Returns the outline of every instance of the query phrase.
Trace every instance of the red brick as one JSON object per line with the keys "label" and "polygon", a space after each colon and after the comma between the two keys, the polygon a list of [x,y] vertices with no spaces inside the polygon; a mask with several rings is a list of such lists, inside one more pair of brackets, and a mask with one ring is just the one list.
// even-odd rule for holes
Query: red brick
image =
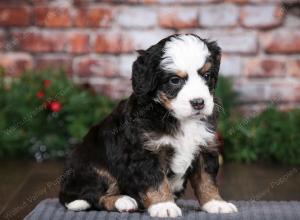
{"label": "red brick", "polygon": [[233,56],[223,55],[222,58],[222,60],[220,68],[220,73],[225,76],[231,76],[235,77],[236,76],[240,76],[242,72],[242,60],[240,56]]}
{"label": "red brick", "polygon": [[112,32],[110,33],[101,33],[96,36],[95,44],[94,47],[96,52],[101,53],[111,53],[116,54],[124,52],[129,52],[133,50],[132,40],[131,42],[126,35],[120,33]]}
{"label": "red brick", "polygon": [[11,38],[6,39],[5,46],[4,44],[4,49],[7,51],[11,51],[15,49],[18,45],[18,41],[17,38],[13,37]]}
{"label": "red brick", "polygon": [[14,6],[29,6],[33,0],[22,0],[24,1],[16,0],[0,0],[0,5],[3,6],[9,6],[7,7]]}
{"label": "red brick", "polygon": [[165,8],[160,10],[159,15],[159,22],[160,26],[167,28],[173,28],[177,29],[186,28],[193,28],[198,26],[198,13],[197,9],[193,8]]}
{"label": "red brick", "polygon": [[299,82],[295,89],[295,94],[294,92],[295,96],[296,101],[298,101],[299,103],[300,99],[300,85]]}
{"label": "red brick", "polygon": [[109,77],[113,77],[118,76],[118,61],[116,57],[111,57],[89,56],[85,56],[83,57],[76,57],[73,62],[73,66],[74,74],[78,75],[79,76],[96,76]]}
{"label": "red brick", "polygon": [[88,5],[92,2],[94,1],[92,0],[73,0],[73,4],[77,7],[83,7]]}
{"label": "red brick", "polygon": [[233,54],[249,54],[253,55],[258,53],[258,43],[257,34],[253,32],[245,31],[241,32],[237,31],[228,31],[230,30],[222,31],[199,31],[193,32],[204,38],[206,38],[212,40],[216,40],[219,45],[224,53]]}
{"label": "red brick", "polygon": [[[119,11],[118,12],[118,16],[116,16],[116,20],[118,24],[122,27],[129,28],[151,28],[155,26],[157,26],[157,17],[156,12],[154,9],[147,7],[136,7],[132,6],[129,8],[130,7],[123,8]],[[133,17],[134,14],[134,19]]]}
{"label": "red brick", "polygon": [[52,27],[70,27],[72,24],[71,19],[70,12],[68,8],[56,7],[36,7],[34,10],[35,24],[39,26]]}
{"label": "red brick", "polygon": [[237,3],[242,4],[247,3],[250,1],[248,0],[225,0],[225,2],[233,3]]}
{"label": "red brick", "polygon": [[[289,102],[290,103],[285,103],[282,105],[277,106],[278,109],[279,107],[279,110],[285,112],[289,112],[295,109],[295,108],[299,108],[300,107],[298,102],[298,105],[297,103],[293,103]],[[300,93],[300,90],[298,90],[299,92],[297,93]],[[298,100],[300,100],[299,98]]]}
{"label": "red brick", "polygon": [[14,32],[13,35],[13,41],[15,42],[16,46],[19,50],[23,50],[31,52],[51,52],[64,51],[66,40],[65,36],[62,32],[50,31],[52,32],[44,31],[34,31],[32,32]]}
{"label": "red brick", "polygon": [[12,6],[7,7],[1,6],[0,9],[0,26],[26,26],[30,25],[30,15],[29,8],[25,7],[14,7],[16,6],[10,7]]}
{"label": "red brick", "polygon": [[300,31],[288,30],[282,30],[284,31],[279,31],[263,34],[261,37],[261,39],[263,47],[267,53],[291,54],[296,54],[300,53]]}
{"label": "red brick", "polygon": [[13,76],[18,76],[25,71],[25,70],[30,69],[33,67],[33,61],[32,57],[28,54],[24,53],[15,53],[9,52],[11,53],[4,53],[0,54],[0,66],[2,66],[5,70],[6,74]]}
{"label": "red brick", "polygon": [[[254,117],[260,113],[265,110],[268,105],[267,103],[258,103],[254,105],[250,103],[248,104],[246,104],[238,106],[236,110],[240,113],[245,117],[244,123],[248,123],[248,120]],[[231,131],[233,135],[233,133],[235,128],[234,128]],[[235,129],[239,129],[239,127],[238,127]]]}
{"label": "red brick", "polygon": [[259,28],[263,29],[272,28],[276,27],[282,24],[284,16],[284,14],[282,8],[278,6],[274,5],[257,5],[255,6],[246,6],[242,8],[241,15],[241,22],[243,26],[250,28]]}
{"label": "red brick", "polygon": [[[133,2],[148,3],[152,3],[169,4],[173,4],[177,3],[184,4],[189,4],[206,3],[210,3],[221,2],[224,0],[129,0]],[[112,0],[111,0],[109,1],[114,1]]]}
{"label": "red brick", "polygon": [[98,7],[99,8],[95,7],[91,8],[82,8],[78,10],[75,19],[75,25],[79,27],[109,27],[111,26],[112,18],[112,11],[110,8]]}
{"label": "red brick", "polygon": [[252,103],[254,102],[256,106],[257,103],[264,102],[268,104],[272,104],[288,102],[295,102],[300,100],[300,93],[298,92],[300,88],[300,83],[297,81],[293,81],[280,79],[266,80],[247,80],[243,79],[235,82],[235,89],[240,93],[239,97],[240,103]]}
{"label": "red brick", "polygon": [[137,56],[136,54],[127,54],[125,55],[121,55],[120,58],[120,65],[119,63],[120,71],[120,76],[124,77],[125,78],[130,79],[131,77],[132,69],[132,65],[135,60],[136,60]]}
{"label": "red brick", "polygon": [[[280,3],[283,1],[281,0],[225,0],[225,2],[236,3],[240,4],[255,3]],[[285,0],[288,1],[295,1],[293,0]]]}
{"label": "red brick", "polygon": [[216,5],[204,6],[200,7],[200,12],[199,21],[201,26],[206,27],[218,27],[235,26],[238,24],[239,16],[239,11],[238,7],[232,4],[220,4]]}
{"label": "red brick", "polygon": [[89,34],[85,33],[76,32],[72,32],[68,34],[68,44],[67,51],[71,53],[78,54],[85,53],[89,52]]}
{"label": "red brick", "polygon": [[37,5],[45,5],[49,3],[49,0],[29,0],[28,1],[32,3],[30,4]]}
{"label": "red brick", "polygon": [[288,75],[295,77],[299,77],[300,79],[300,59],[292,59],[294,60],[289,60],[287,63],[287,71]]}
{"label": "red brick", "polygon": [[111,98],[119,100],[129,96],[132,91],[131,83],[130,79],[102,79],[100,80],[91,80],[91,85],[97,93],[100,93],[107,96],[111,97]]}
{"label": "red brick", "polygon": [[63,55],[45,55],[41,56],[38,56],[36,59],[35,64],[36,62],[35,68],[41,70],[50,69],[54,70],[53,69],[63,70],[67,72],[65,73],[71,74],[72,72],[72,60],[69,56]]}
{"label": "red brick", "polygon": [[266,95],[266,99],[269,100],[277,100],[281,102],[295,102],[300,101],[300,97],[299,93],[300,89],[300,85],[298,81],[286,81],[280,80],[282,81],[277,81],[270,83],[269,82],[269,87],[268,91]]}
{"label": "red brick", "polygon": [[3,49],[4,48],[6,43],[5,38],[5,33],[1,31],[0,32],[0,49]]}
{"label": "red brick", "polygon": [[286,71],[285,70],[285,62],[283,61],[270,58],[260,59],[262,58],[256,58],[246,61],[244,68],[244,72],[245,76],[252,78],[255,77],[273,77],[284,76]]}
{"label": "red brick", "polygon": [[140,31],[135,31],[125,32],[127,38],[128,36],[129,41],[131,41],[133,46],[133,50],[144,49],[146,49],[152,45],[155,44],[162,39],[172,34],[174,34],[174,32],[170,30],[138,30]]}
{"label": "red brick", "polygon": [[298,15],[295,13],[287,13],[285,17],[285,19],[284,23],[285,27],[290,28],[299,28],[300,26],[300,16],[296,16]]}
{"label": "red brick", "polygon": [[265,82],[260,80],[248,80],[243,79],[236,81],[234,86],[235,90],[239,93],[239,99],[241,103],[258,102],[267,101],[266,97],[267,87]]}

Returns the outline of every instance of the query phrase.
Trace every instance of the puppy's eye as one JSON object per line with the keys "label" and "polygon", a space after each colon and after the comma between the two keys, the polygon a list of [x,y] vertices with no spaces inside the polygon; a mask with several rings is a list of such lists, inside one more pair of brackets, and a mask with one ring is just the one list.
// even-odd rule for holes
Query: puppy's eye
{"label": "puppy's eye", "polygon": [[205,81],[208,81],[210,78],[210,74],[208,73],[206,73],[202,76]]}
{"label": "puppy's eye", "polygon": [[181,81],[182,80],[178,77],[173,77],[169,79],[169,83],[175,85],[179,85]]}

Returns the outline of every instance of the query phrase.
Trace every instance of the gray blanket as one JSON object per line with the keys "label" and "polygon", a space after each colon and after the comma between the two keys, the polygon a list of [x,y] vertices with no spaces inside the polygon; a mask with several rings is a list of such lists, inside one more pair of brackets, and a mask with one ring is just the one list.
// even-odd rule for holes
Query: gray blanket
{"label": "gray blanket", "polygon": [[[183,216],[177,219],[202,220],[215,220],[219,219],[226,220],[232,219],[241,220],[261,220],[265,219],[274,220],[300,220],[300,202],[293,201],[291,202],[276,202],[254,201],[240,201],[232,202],[238,207],[239,211],[238,213],[230,214],[209,214],[200,210],[196,201],[190,200],[180,200],[176,202],[183,208]],[[60,205],[57,199],[48,199],[39,203],[34,210],[25,217],[25,220],[103,220],[101,219],[110,220],[142,220],[153,219],[145,212],[122,213],[114,212],[98,211],[76,212],[66,210],[63,206]]]}

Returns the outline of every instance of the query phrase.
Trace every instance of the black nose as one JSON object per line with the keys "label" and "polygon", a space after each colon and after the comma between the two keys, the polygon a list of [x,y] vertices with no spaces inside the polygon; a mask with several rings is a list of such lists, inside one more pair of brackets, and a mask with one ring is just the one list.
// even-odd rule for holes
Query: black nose
{"label": "black nose", "polygon": [[190,101],[190,102],[192,106],[195,110],[200,110],[204,108],[204,100],[201,98],[196,98],[198,99],[194,99]]}

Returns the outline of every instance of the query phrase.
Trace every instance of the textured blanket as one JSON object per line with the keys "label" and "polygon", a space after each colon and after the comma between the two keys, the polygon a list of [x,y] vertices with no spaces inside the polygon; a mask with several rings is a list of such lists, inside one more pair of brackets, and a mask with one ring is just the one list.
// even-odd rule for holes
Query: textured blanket
{"label": "textured blanket", "polygon": [[[276,202],[254,201],[239,201],[233,202],[239,209],[239,213],[229,214],[209,214],[200,210],[196,201],[190,200],[180,200],[176,202],[183,210],[183,216],[176,219],[203,220],[229,220],[233,219],[240,220],[261,220],[265,219],[274,220],[300,220],[300,202],[295,201],[289,202]],[[48,199],[39,203],[34,210],[25,217],[25,220],[103,220],[101,219],[110,220],[142,220],[153,219],[145,212],[121,213],[115,212],[97,211],[75,212],[66,210],[63,206],[60,205],[57,199]]]}

